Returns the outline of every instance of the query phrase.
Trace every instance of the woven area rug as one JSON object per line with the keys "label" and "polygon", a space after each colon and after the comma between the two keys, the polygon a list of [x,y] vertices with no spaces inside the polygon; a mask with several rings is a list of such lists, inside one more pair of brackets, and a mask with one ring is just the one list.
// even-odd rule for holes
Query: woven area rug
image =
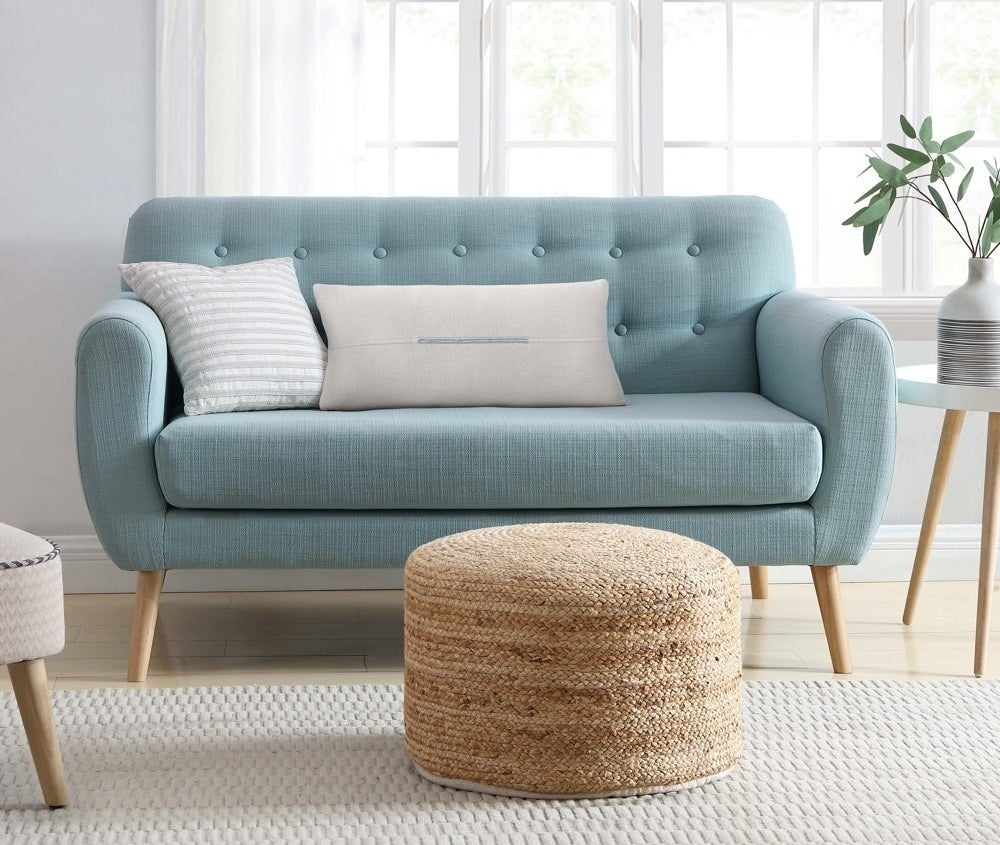
{"label": "woven area rug", "polygon": [[410,765],[402,743],[402,689],[389,686],[56,691],[54,697],[71,804],[58,812],[43,808],[12,694],[0,694],[0,843],[384,843],[836,843],[971,843],[1000,841],[1000,682],[747,682],[745,690],[745,758],[733,774],[721,781],[683,792],[638,798],[557,802],[494,797],[437,787],[423,780]]}

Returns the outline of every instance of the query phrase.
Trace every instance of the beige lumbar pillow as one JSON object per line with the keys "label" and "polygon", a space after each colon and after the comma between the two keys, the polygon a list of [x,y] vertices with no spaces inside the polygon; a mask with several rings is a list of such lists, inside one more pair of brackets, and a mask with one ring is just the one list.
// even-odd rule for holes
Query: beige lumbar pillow
{"label": "beige lumbar pillow", "polygon": [[610,355],[607,336],[608,283],[604,279],[589,282],[531,285],[433,285],[387,286],[315,285],[314,292],[328,340],[329,356],[319,407],[325,410],[358,410],[398,407],[505,406],[600,406],[625,404],[622,388]]}
{"label": "beige lumbar pillow", "polygon": [[136,294],[154,310],[161,321],[184,391],[184,413],[190,415],[218,412],[317,407],[326,361],[326,350],[303,297],[291,258],[279,258],[219,267],[156,261],[118,265],[123,277]]}

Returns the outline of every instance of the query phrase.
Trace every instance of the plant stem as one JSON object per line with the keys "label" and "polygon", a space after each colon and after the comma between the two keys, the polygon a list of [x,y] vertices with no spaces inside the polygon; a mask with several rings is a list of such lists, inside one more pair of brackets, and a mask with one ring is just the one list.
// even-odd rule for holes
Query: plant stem
{"label": "plant stem", "polygon": [[[976,244],[978,249],[981,243],[986,224],[989,218],[989,214],[987,214],[983,219],[980,225],[977,238]],[[989,257],[988,255],[983,257]]]}
{"label": "plant stem", "polygon": [[[970,229],[959,204],[945,178],[942,174],[941,180],[944,185],[951,200],[962,221],[971,245],[972,242],[972,237]],[[973,254],[975,257],[976,248],[979,246],[977,241],[973,249]]]}
{"label": "plant stem", "polygon": [[[965,238],[949,217],[945,217],[942,213],[942,218],[951,226],[960,239],[970,250],[974,257],[977,250],[971,243],[971,233],[968,240]],[[907,184],[920,195],[923,199],[931,204],[940,214],[940,211],[937,206],[919,187],[913,179],[908,179]]]}

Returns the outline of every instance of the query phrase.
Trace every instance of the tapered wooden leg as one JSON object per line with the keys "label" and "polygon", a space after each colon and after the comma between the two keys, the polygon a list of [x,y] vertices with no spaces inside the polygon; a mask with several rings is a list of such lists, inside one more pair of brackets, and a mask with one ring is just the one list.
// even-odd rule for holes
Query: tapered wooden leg
{"label": "tapered wooden leg", "polygon": [[753,599],[767,599],[769,594],[768,585],[768,572],[766,567],[762,566],[750,566],[749,570],[751,589],[751,595]]}
{"label": "tapered wooden leg", "polygon": [[974,671],[976,678],[984,675],[988,652],[988,640],[990,628],[993,584],[995,575],[998,537],[1000,526],[1000,413],[991,412],[989,416],[985,472],[977,611]]}
{"label": "tapered wooden leg", "polygon": [[132,624],[128,673],[128,682],[142,682],[146,680],[161,592],[165,576],[165,571],[143,571],[138,573],[136,595]]}
{"label": "tapered wooden leg", "polygon": [[838,674],[849,674],[853,671],[842,605],[838,569],[834,566],[812,566],[811,571],[834,672]]}
{"label": "tapered wooden leg", "polygon": [[64,807],[67,803],[67,794],[61,757],[49,690],[44,660],[36,659],[7,665],[8,671],[44,800],[50,808]]}
{"label": "tapered wooden leg", "polygon": [[945,414],[922,523],[903,615],[903,624],[911,624],[914,615],[939,518],[946,486],[965,416],[965,411],[957,410],[947,410]]}

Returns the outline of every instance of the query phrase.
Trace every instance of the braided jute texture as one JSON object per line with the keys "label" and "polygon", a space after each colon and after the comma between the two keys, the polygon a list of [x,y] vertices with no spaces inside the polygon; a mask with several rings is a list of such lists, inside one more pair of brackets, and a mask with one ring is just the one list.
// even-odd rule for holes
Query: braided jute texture
{"label": "braided jute texture", "polygon": [[529,797],[592,797],[665,791],[699,784],[731,771],[742,752],[740,608],[737,571],[723,553],[691,539],[661,531],[613,524],[553,523],[486,528],[445,537],[417,548],[405,567],[405,677],[404,714],[407,751],[423,775],[447,785]]}

